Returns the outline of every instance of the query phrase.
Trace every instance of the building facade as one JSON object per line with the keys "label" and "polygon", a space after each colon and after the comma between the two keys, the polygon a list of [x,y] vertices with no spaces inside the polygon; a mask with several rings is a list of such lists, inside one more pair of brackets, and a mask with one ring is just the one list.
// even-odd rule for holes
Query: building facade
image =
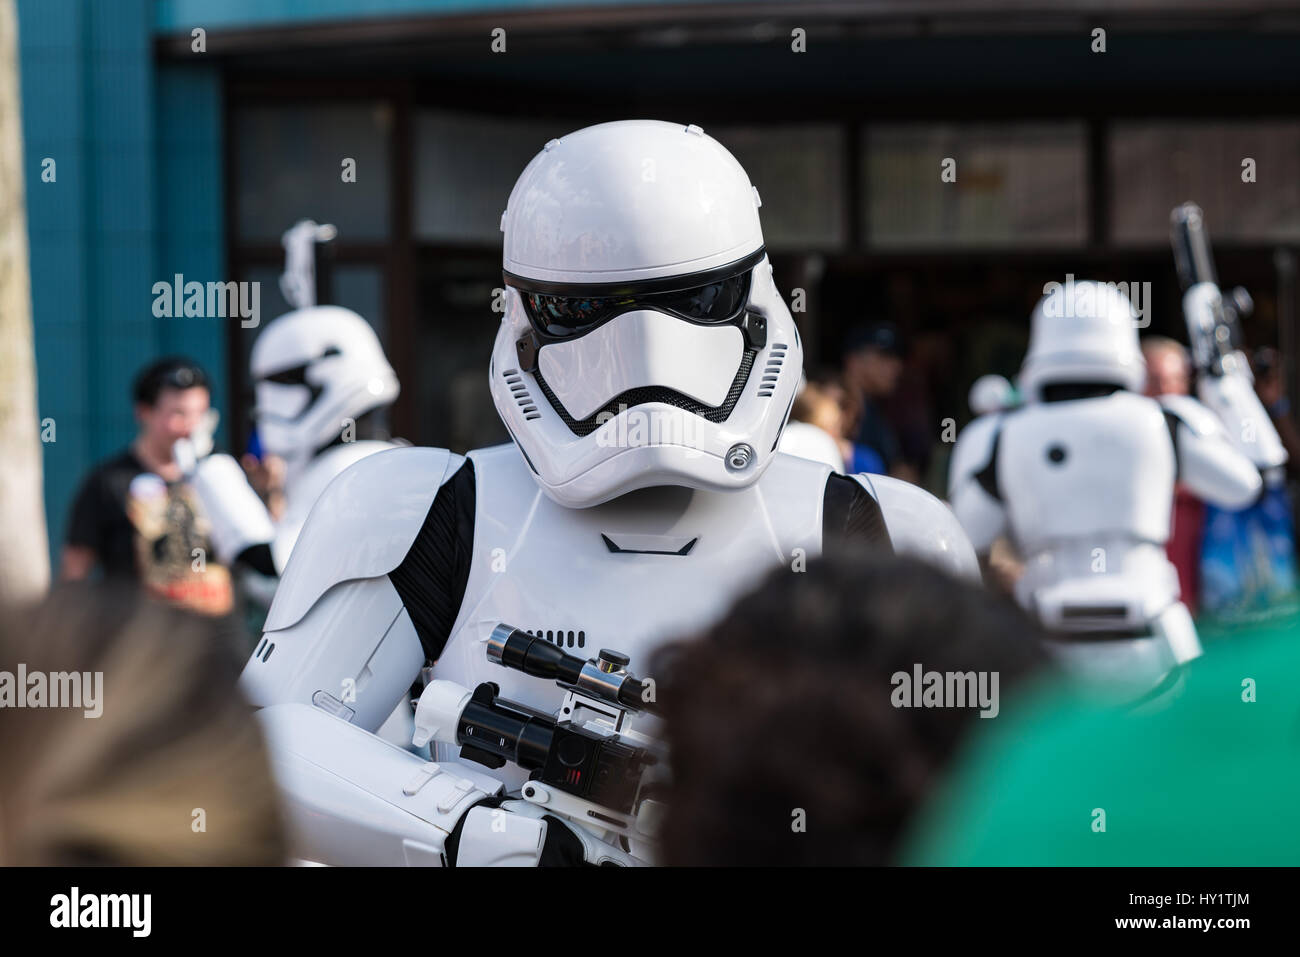
{"label": "building facade", "polygon": [[[892,317],[930,357],[921,419],[965,418],[965,388],[980,371],[1015,371],[1032,307],[1046,283],[1072,276],[1151,284],[1151,328],[1179,334],[1178,292],[1167,237],[1169,209],[1189,198],[1205,207],[1224,285],[1246,284],[1258,302],[1249,337],[1297,356],[1295,249],[1300,243],[1300,20],[1276,2],[1101,2],[653,3],[437,0],[18,0],[27,183],[40,410],[58,429],[45,448],[46,509],[56,550],[79,476],[134,434],[128,383],[139,366],[162,353],[189,353],[215,373],[224,445],[239,452],[249,439],[247,357],[259,328],[286,308],[278,288],[281,232],[303,217],[336,224],[339,238],[321,251],[320,300],[350,306],[375,324],[403,384],[390,420],[395,435],[458,449],[505,438],[487,397],[486,358],[495,333],[494,290],[501,285],[498,222],[514,178],[546,140],[593,122],[640,116],[700,124],[738,155],[762,195],[764,228],[782,291],[797,294],[810,363],[835,364],[843,331],[864,318]],[[180,282],[257,282],[260,324],[228,316],[156,316],[155,285]]]}

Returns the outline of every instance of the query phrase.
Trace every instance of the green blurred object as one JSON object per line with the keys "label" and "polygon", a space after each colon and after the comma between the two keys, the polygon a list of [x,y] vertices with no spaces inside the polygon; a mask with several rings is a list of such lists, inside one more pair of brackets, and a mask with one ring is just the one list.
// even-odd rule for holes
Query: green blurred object
{"label": "green blurred object", "polygon": [[[1102,865],[1263,866],[1300,864],[1300,614],[1242,626],[1222,626],[1207,642],[1207,653],[1187,668],[1185,686],[1166,707],[1145,715],[1102,705],[1076,689],[1042,688],[1004,715],[961,756],[947,785],[915,821],[901,863],[919,865]],[[1105,831],[1095,830],[1099,822],[1103,810]],[[1252,681],[1255,701],[1246,701]]]}

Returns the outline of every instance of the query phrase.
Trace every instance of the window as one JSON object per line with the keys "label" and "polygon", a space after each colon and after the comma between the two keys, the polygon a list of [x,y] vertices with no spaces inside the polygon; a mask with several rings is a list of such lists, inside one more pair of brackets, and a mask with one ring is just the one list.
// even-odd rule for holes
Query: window
{"label": "window", "polygon": [[[866,205],[864,231],[869,246],[877,248],[932,246],[1079,246],[1087,241],[1086,133],[1083,123],[982,125],[972,124],[935,125],[921,124],[872,126],[864,132],[863,157]],[[955,160],[955,181],[945,183],[941,177],[946,159]]]}
{"label": "window", "polygon": [[[379,101],[363,103],[289,104],[266,106],[242,106],[235,110],[232,123],[236,184],[236,218],[240,242],[279,242],[282,232],[303,218],[335,224],[344,241],[387,241],[390,231],[390,191],[389,132],[392,125],[392,107]],[[357,166],[355,182],[343,181],[343,160],[352,158]]]}
{"label": "window", "polygon": [[[1110,138],[1109,173],[1111,182],[1110,217],[1113,240],[1124,244],[1169,243],[1169,214],[1174,207],[1190,200],[1203,207],[1211,240],[1272,241],[1300,239],[1300,123],[1293,121],[1259,122],[1156,122],[1144,120],[1114,124]],[[1243,182],[1243,160],[1254,159],[1257,183]]]}
{"label": "window", "polygon": [[731,152],[747,172],[762,201],[760,214],[765,242],[773,250],[842,249],[847,241],[847,219],[844,169],[845,139],[842,128],[820,124],[753,128],[709,128],[704,129]]}
{"label": "window", "polygon": [[[235,222],[230,269],[239,279],[260,282],[261,323],[254,329],[230,324],[232,440],[241,448],[251,425],[248,412],[253,393],[248,378],[252,344],[268,323],[289,309],[278,284],[284,268],[283,233],[303,218],[337,226],[337,238],[317,248],[316,262],[319,303],[341,305],[357,312],[374,327],[399,377],[403,378],[402,356],[394,353],[389,318],[393,307],[387,299],[395,258],[390,211],[393,204],[391,137],[395,106],[383,99],[265,101],[255,88],[232,104],[230,154],[233,175],[230,202]],[[355,160],[355,182],[342,178],[344,159]]]}
{"label": "window", "polygon": [[415,116],[415,201],[414,228],[416,241],[501,246],[500,220],[514,183],[527,164],[551,140],[571,131],[570,124],[538,122],[490,116],[474,116],[427,110]]}

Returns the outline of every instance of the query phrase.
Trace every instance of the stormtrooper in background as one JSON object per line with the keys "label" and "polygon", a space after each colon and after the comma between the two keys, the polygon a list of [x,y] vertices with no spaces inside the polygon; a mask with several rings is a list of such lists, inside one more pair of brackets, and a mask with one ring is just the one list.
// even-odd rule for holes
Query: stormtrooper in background
{"label": "stormtrooper in background", "polygon": [[[302,858],[337,864],[538,862],[564,841],[588,862],[643,863],[650,852],[618,845],[592,826],[563,822],[514,791],[526,778],[513,764],[491,772],[466,764],[441,727],[416,721],[434,740],[434,764],[385,743],[373,733],[422,676],[427,683],[420,706],[447,681],[468,689],[493,681],[504,698],[555,715],[565,694],[553,684],[493,665],[484,653],[494,626],[504,621],[582,658],[604,647],[627,653],[636,670],[662,641],[704,628],[769,570],[783,564],[797,569],[832,540],[850,540],[928,559],[957,575],[978,576],[976,555],[948,507],[918,488],[886,478],[836,475],[825,465],[776,452],[803,366],[799,333],[773,281],[760,229],[757,192],[732,154],[698,128],[649,120],[596,125],[547,143],[520,176],[503,215],[505,308],[487,372],[494,403],[514,442],[458,455],[444,449],[406,448],[366,457],[327,487],[304,529],[241,684],[261,715]],[[631,732],[652,730],[640,715],[631,717]]]}
{"label": "stormtrooper in background", "polygon": [[238,561],[245,570],[244,584],[254,598],[267,607],[309,512],[330,481],[360,458],[398,446],[392,440],[373,438],[376,414],[396,400],[400,388],[373,327],[358,314],[336,305],[315,306],[314,244],[334,238],[335,228],[304,219],[283,235],[287,267],[280,281],[285,298],[298,308],[271,321],[253,343],[250,366],[255,392],[254,416],[264,463],[279,460],[283,467],[283,513],[274,518],[240,478],[237,466],[229,456],[197,457],[196,484],[214,524],[213,543],[223,561]]}
{"label": "stormtrooper in background", "polygon": [[[985,556],[997,538],[1007,536],[1025,561],[1015,589],[1017,600],[1054,634],[1053,648],[1068,666],[1128,697],[1150,691],[1202,651],[1189,611],[1180,601],[1176,572],[1166,556],[1175,481],[1181,481],[1201,499],[1235,509],[1251,503],[1262,489],[1259,469],[1235,448],[1216,414],[1189,396],[1147,398],[1140,394],[1145,376],[1132,305],[1112,284],[1076,282],[1056,288],[1041,300],[1032,316],[1029,348],[1019,376],[1020,406],[979,416],[963,430],[954,449],[950,471],[950,502],[978,552]],[[989,396],[988,408],[1006,404]]]}
{"label": "stormtrooper in background", "polygon": [[272,320],[254,343],[250,368],[255,386],[257,432],[264,454],[278,456],[285,464],[284,484],[285,510],[277,525],[271,549],[275,568],[282,570],[314,503],[333,478],[360,459],[398,446],[391,440],[365,437],[375,432],[374,415],[394,401],[400,391],[397,378],[372,327],[360,315],[336,305],[303,307]]}

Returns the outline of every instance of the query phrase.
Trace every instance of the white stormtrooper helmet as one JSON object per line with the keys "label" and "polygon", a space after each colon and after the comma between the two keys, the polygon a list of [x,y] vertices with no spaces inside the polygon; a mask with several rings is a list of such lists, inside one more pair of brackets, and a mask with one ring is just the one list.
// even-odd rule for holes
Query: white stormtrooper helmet
{"label": "white stormtrooper helmet", "polygon": [[801,343],[790,312],[775,287],[759,224],[759,197],[743,169],[726,149],[696,126],[639,120],[599,124],[549,142],[520,175],[503,214],[505,307],[490,366],[490,386],[496,407],[545,494],[566,507],[591,507],[638,488],[667,485],[726,490],[756,482],[773,457],[803,369]]}
{"label": "white stormtrooper helmet", "polygon": [[1145,376],[1145,364],[1139,345],[1136,313],[1129,299],[1113,285],[1089,280],[1056,284],[1040,301],[1032,314],[1029,347],[1019,375],[1019,391],[1027,403],[1044,401],[1044,390],[1054,386],[1067,388],[1074,384],[1114,384],[1133,391],[1141,391]]}
{"label": "white stormtrooper helmet", "polygon": [[255,416],[259,437],[266,451],[284,458],[292,466],[303,463],[338,436],[348,421],[395,400],[400,385],[372,327],[359,314],[338,306],[315,306],[289,312],[270,322],[255,341],[251,356],[251,374],[255,385],[256,401]]}

